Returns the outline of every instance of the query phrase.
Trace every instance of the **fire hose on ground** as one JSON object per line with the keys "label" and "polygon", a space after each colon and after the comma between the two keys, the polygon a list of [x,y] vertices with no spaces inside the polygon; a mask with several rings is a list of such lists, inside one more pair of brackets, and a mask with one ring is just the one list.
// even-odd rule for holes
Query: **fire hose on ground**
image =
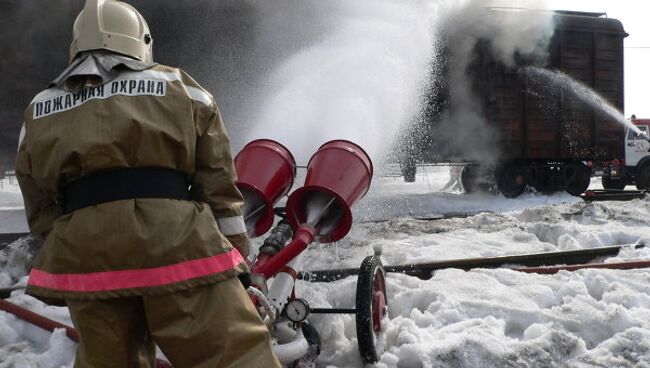
{"label": "fire hose on ground", "polygon": [[[0,310],[7,312],[28,323],[50,332],[54,332],[55,329],[64,329],[68,338],[75,342],[79,343],[79,336],[77,332],[74,328],[50,319],[17,305],[3,299],[0,299]],[[156,368],[173,368],[170,364],[164,360],[156,359]]]}

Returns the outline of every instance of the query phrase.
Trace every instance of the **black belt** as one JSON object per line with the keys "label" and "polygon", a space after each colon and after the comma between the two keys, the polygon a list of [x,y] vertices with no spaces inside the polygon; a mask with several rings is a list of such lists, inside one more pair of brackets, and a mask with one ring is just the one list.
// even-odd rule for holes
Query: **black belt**
{"label": "black belt", "polygon": [[147,198],[162,198],[184,200],[190,200],[187,174],[176,170],[161,168],[128,168],[96,173],[84,176],[70,183],[62,192],[62,205],[63,213],[67,214],[82,208],[103,203],[126,199]]}

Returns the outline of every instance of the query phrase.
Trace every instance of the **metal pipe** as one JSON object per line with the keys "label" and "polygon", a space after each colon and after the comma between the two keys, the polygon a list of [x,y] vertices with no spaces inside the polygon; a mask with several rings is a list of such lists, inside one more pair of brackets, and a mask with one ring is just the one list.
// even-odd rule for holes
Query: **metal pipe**
{"label": "metal pipe", "polygon": [[304,336],[302,329],[298,329],[294,338],[291,342],[283,344],[278,344],[273,346],[273,350],[275,354],[279,361],[283,364],[290,364],[299,359],[307,354],[309,347],[308,342]]}
{"label": "metal pipe", "polygon": [[584,201],[588,202],[599,201],[621,201],[637,199],[641,199],[645,197],[648,193],[647,191],[639,190],[587,190],[581,197]]}
{"label": "metal pipe", "polygon": [[[622,245],[578,250],[529,254],[506,256],[459,259],[426,263],[392,266],[384,266],[385,272],[402,273],[424,279],[432,278],[432,272],[440,269],[453,268],[468,270],[475,268],[495,268],[510,264],[532,267],[561,264],[580,264],[589,262],[599,257],[617,255],[621,249],[631,245]],[[346,269],[325,270],[302,272],[298,274],[298,279],[315,282],[326,282],[338,280],[350,276],[358,274],[358,268]],[[634,244],[634,249],[643,248],[645,244]]]}
{"label": "metal pipe", "polygon": [[274,275],[290,261],[307,248],[310,243],[314,241],[317,231],[315,228],[307,225],[302,225],[295,231],[294,240],[262,265],[254,270],[254,273],[261,274],[268,279]]}
{"label": "metal pipe", "polygon": [[303,254],[299,254],[285,265],[275,276],[272,284],[267,295],[268,301],[278,314],[282,311],[287,303],[289,298],[293,291],[297,274],[298,273],[294,270],[300,267]]}
{"label": "metal pipe", "polygon": [[[385,266],[386,272],[397,272],[411,274],[418,276],[424,276],[429,279],[433,271],[443,268],[457,268],[467,270],[474,268],[492,268],[501,267],[507,264],[513,264],[530,267],[546,265],[561,264],[572,264],[585,263],[599,257],[617,255],[623,246],[614,246],[610,247],[602,247],[589,249],[555,252],[550,252],[520,255],[504,256],[454,260],[439,262],[435,262],[415,265],[397,266]],[[634,248],[640,248],[645,245],[638,245]]]}
{"label": "metal pipe", "polygon": [[313,314],[356,314],[356,309],[331,308],[310,308],[310,313]]}
{"label": "metal pipe", "polygon": [[513,270],[520,272],[543,274],[554,274],[563,271],[574,271],[584,269],[610,269],[625,270],[643,268],[650,268],[650,260],[643,260],[639,261],[629,261],[614,263],[604,263],[588,264],[572,265],[560,266],[538,267],[528,267],[514,268]]}

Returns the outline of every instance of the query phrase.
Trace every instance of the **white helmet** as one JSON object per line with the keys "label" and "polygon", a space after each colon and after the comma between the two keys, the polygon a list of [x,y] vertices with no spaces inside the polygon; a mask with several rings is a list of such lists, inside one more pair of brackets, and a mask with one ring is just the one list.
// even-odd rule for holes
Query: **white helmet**
{"label": "white helmet", "polygon": [[73,40],[70,47],[70,62],[81,52],[100,49],[107,50],[132,57],[145,62],[152,62],[152,40],[148,25],[140,13],[134,8],[126,3],[113,0],[86,0],[84,8],[76,18],[73,29]]}

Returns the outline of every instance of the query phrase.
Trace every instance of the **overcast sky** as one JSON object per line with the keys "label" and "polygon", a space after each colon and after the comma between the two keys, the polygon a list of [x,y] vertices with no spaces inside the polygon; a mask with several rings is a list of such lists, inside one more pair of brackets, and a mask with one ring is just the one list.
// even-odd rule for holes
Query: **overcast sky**
{"label": "overcast sky", "polygon": [[607,13],[608,17],[620,20],[629,36],[625,40],[625,114],[628,118],[632,113],[641,118],[650,118],[650,95],[648,91],[650,87],[650,31],[650,0],[542,0],[538,1],[532,0],[493,0],[494,3],[509,2],[501,5],[517,6],[533,8],[543,8],[545,4],[555,10],[571,10]]}

